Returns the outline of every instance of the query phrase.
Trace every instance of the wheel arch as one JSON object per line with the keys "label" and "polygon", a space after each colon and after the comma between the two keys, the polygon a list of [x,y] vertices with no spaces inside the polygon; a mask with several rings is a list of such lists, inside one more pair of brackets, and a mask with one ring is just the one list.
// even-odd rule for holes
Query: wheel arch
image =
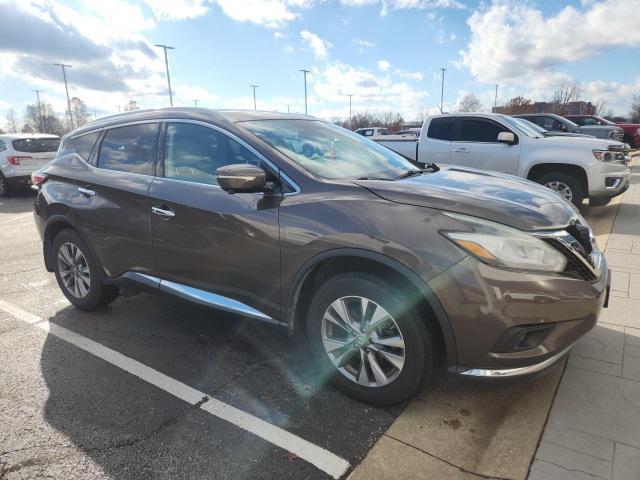
{"label": "wheel arch", "polygon": [[354,248],[340,248],[324,252],[308,260],[298,271],[292,281],[286,294],[286,308],[284,312],[291,334],[304,329],[304,323],[302,319],[306,313],[315,286],[324,279],[337,273],[352,271],[383,274],[387,280],[391,280],[394,284],[398,282],[419,296],[421,313],[431,314],[435,319],[448,366],[457,364],[457,351],[452,329],[446,314],[435,294],[426,282],[412,270],[396,260],[380,253]]}
{"label": "wheel arch", "polygon": [[589,188],[587,172],[583,167],[575,164],[565,163],[540,163],[532,166],[529,170],[526,178],[533,181],[542,176],[551,173],[562,173],[571,175],[576,177],[583,187],[585,196],[589,197]]}
{"label": "wheel arch", "polygon": [[51,254],[51,250],[54,240],[59,233],[67,228],[73,230],[79,235],[90,250],[94,258],[98,259],[90,243],[78,225],[71,219],[65,215],[57,214],[48,218],[45,224],[43,235],[43,251],[45,266],[48,272],[54,272],[54,260]]}

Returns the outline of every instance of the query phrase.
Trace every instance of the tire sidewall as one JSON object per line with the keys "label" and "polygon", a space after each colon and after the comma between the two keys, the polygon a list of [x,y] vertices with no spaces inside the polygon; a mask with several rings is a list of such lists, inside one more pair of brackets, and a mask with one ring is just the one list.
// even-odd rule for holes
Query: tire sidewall
{"label": "tire sidewall", "polygon": [[[337,386],[353,397],[366,402],[381,405],[386,405],[400,402],[412,396],[432,371],[435,360],[434,349],[422,320],[416,313],[416,308],[410,305],[408,298],[391,285],[368,274],[339,274],[325,282],[317,291],[311,302],[306,321],[306,331],[309,344],[315,359],[319,364],[322,377],[330,380]],[[387,310],[393,317],[402,335],[405,345],[405,362],[399,375],[390,384],[380,387],[365,387],[350,380],[335,368],[324,348],[321,335],[322,319],[326,310],[335,299],[349,296],[360,296],[372,300]]]}
{"label": "tire sidewall", "polygon": [[536,181],[547,188],[546,184],[553,181],[558,181],[567,185],[572,190],[572,198],[571,202],[576,206],[580,206],[585,197],[585,193],[579,181],[564,173],[550,173],[539,177]]}
{"label": "tire sidewall", "polygon": [[[92,310],[100,305],[102,299],[104,286],[99,273],[99,267],[86,243],[82,239],[79,234],[72,230],[64,230],[55,237],[51,251],[55,276],[61,290],[67,299],[78,308],[84,310]],[[61,278],[59,270],[58,259],[58,253],[61,245],[68,242],[73,244],[81,250],[87,262],[90,272],[90,285],[89,292],[84,298],[78,298],[74,296],[68,291]]]}

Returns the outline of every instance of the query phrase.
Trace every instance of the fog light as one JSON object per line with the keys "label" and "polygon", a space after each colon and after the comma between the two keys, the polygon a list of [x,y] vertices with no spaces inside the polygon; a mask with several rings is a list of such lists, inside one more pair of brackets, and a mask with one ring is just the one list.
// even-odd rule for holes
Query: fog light
{"label": "fog light", "polygon": [[549,324],[539,325],[522,325],[513,327],[506,331],[493,346],[491,352],[501,353],[512,352],[532,349],[538,347],[544,340],[554,327],[554,324]]}
{"label": "fog light", "polygon": [[621,177],[606,177],[605,182],[605,186],[608,188],[617,188],[619,185],[621,181]]}

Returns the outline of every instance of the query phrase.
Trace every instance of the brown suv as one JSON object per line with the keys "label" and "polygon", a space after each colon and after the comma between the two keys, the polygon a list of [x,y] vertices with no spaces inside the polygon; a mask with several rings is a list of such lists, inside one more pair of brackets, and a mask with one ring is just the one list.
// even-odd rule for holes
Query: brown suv
{"label": "brown suv", "polygon": [[64,136],[55,160],[32,176],[40,191],[34,206],[35,218],[43,240],[44,262],[69,300],[80,309],[93,309],[113,301],[121,286],[139,285],[285,327],[290,333],[305,332],[315,357],[343,390],[370,403],[387,404],[409,398],[443,357],[450,372],[478,376],[510,376],[536,372],[556,361],[594,325],[608,294],[609,271],[590,230],[576,209],[553,191],[516,177],[466,168],[425,166],[421,170],[400,156],[359,135],[311,117],[264,112],[176,108],[134,112],[102,119]]}

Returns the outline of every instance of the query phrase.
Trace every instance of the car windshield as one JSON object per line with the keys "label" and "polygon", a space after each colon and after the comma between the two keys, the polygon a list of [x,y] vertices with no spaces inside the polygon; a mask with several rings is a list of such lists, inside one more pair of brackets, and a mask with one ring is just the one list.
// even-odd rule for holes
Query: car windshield
{"label": "car windshield", "polygon": [[13,148],[16,152],[35,153],[56,152],[60,143],[60,139],[56,138],[26,138],[22,139],[17,139],[12,141]]}
{"label": "car windshield", "polygon": [[616,124],[604,118],[597,116],[594,118],[601,123],[603,125],[614,125]]}
{"label": "car windshield", "polygon": [[516,130],[520,133],[528,137],[535,138],[543,138],[544,134],[534,128],[531,123],[525,120],[518,119],[511,117],[507,115],[500,115],[501,120],[502,120],[512,128]]}
{"label": "car windshield", "polygon": [[398,154],[358,134],[323,121],[311,120],[285,119],[287,120],[265,120],[240,122],[242,126],[263,140],[314,175],[326,179],[377,179],[392,180],[416,168],[413,164]]}

